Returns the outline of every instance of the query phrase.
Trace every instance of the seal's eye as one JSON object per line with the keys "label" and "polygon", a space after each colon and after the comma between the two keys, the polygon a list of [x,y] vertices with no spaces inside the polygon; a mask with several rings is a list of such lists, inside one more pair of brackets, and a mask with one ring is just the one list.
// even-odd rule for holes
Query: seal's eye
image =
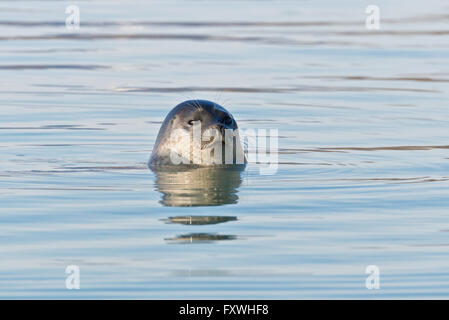
{"label": "seal's eye", "polygon": [[233,120],[232,119],[230,116],[226,116],[223,120],[223,123],[227,125],[231,125]]}
{"label": "seal's eye", "polygon": [[189,120],[188,123],[191,127],[194,123],[194,120]]}

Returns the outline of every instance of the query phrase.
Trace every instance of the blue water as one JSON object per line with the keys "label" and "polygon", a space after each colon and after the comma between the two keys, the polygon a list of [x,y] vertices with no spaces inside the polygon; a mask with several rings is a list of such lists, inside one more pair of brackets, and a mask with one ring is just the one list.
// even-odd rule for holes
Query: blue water
{"label": "blue water", "polygon": [[[78,1],[82,27],[76,32],[65,27],[65,3],[54,1],[3,1],[0,9],[0,298],[149,298],[153,299],[252,298],[449,298],[449,104],[449,5],[444,1],[376,2],[380,9],[380,30],[365,29],[366,4],[359,1],[188,1],[99,1]],[[182,101],[193,98],[213,100],[229,109],[242,129],[279,129],[279,168],[274,175],[260,175],[260,165],[250,162],[245,170],[229,179],[208,174],[159,177],[145,166],[161,123],[170,109]],[[67,290],[65,269],[69,264],[80,267],[80,290]],[[380,271],[380,290],[368,290],[365,285],[367,265],[376,265]],[[219,196],[209,197],[209,190],[221,189]]]}

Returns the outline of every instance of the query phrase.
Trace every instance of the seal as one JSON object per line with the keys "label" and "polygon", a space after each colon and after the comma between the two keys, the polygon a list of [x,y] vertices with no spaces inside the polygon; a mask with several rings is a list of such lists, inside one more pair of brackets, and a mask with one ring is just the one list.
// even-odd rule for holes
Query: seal
{"label": "seal", "polygon": [[162,166],[170,166],[182,164],[202,166],[209,166],[235,164],[246,164],[246,158],[243,151],[238,133],[238,126],[233,116],[223,107],[213,102],[205,100],[188,100],[179,104],[170,111],[163,122],[159,132],[150,158],[148,164],[150,168]]}

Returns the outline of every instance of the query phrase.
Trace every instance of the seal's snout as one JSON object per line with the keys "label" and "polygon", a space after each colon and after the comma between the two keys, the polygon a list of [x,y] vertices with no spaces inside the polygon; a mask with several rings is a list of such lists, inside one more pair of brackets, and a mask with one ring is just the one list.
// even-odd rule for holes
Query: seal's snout
{"label": "seal's snout", "polygon": [[225,143],[225,133],[228,128],[220,123],[216,123],[216,124],[211,125],[205,129],[203,134],[201,138],[201,149],[203,150],[207,148],[212,146],[217,143]]}
{"label": "seal's snout", "polygon": [[209,146],[215,143],[217,139],[217,137],[213,135],[211,135],[204,138],[203,136],[203,139],[201,141],[201,149],[203,150],[205,149]]}

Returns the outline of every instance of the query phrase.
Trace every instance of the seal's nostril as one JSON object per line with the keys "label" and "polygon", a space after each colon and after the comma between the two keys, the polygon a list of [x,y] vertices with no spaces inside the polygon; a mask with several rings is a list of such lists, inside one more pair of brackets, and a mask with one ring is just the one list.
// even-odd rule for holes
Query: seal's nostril
{"label": "seal's nostril", "polygon": [[229,116],[225,116],[223,120],[223,122],[224,124],[229,126],[231,125],[233,121],[231,117]]}

